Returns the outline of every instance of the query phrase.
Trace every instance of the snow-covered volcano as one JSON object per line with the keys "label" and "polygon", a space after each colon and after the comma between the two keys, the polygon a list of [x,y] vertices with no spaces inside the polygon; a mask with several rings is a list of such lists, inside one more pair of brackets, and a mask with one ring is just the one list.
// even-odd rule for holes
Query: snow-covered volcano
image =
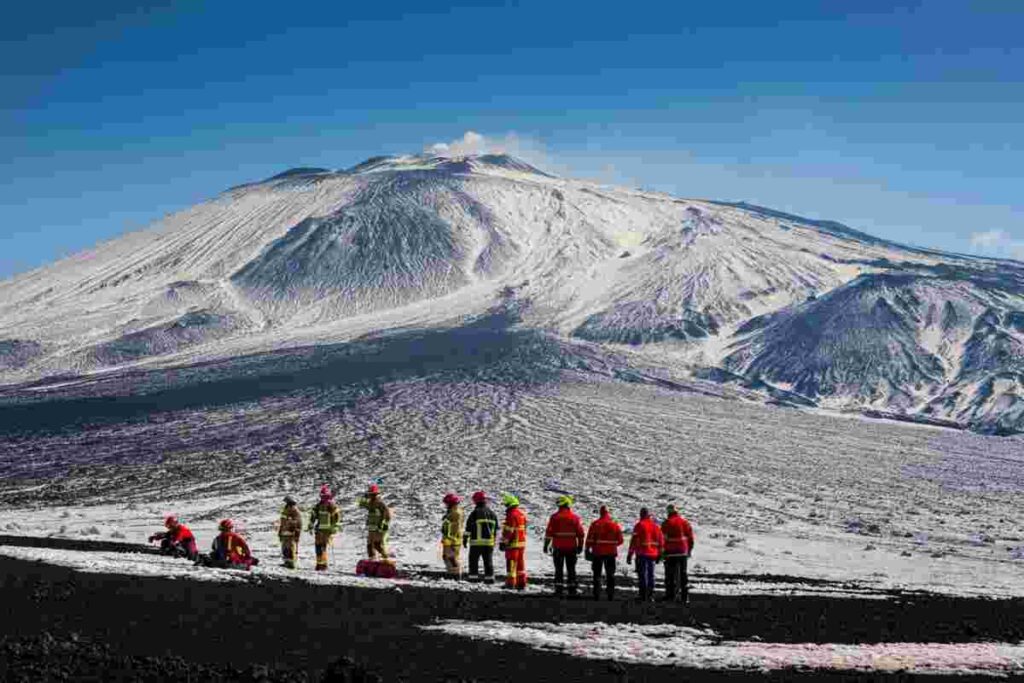
{"label": "snow-covered volcano", "polygon": [[291,346],[346,342],[394,329],[450,328],[499,310],[519,327],[543,332],[568,354],[613,352],[638,368],[657,368],[663,376],[737,382],[777,397],[780,391],[829,408],[865,408],[1004,432],[1024,430],[1024,265],[909,248],[829,222],[809,220],[751,205],[694,200],[555,177],[509,155],[377,157],[342,172],[305,167],[232,189],[141,231],[0,284],[0,381],[15,383],[134,366],[177,366]]}

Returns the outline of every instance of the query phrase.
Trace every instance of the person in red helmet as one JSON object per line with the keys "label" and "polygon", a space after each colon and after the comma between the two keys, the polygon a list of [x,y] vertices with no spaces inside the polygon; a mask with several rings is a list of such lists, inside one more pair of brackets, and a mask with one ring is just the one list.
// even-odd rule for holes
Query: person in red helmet
{"label": "person in red helmet", "polygon": [[527,584],[527,574],[525,560],[527,517],[520,507],[519,499],[514,495],[506,493],[502,498],[503,503],[506,507],[506,513],[499,549],[505,553],[507,570],[505,588],[514,588],[518,590],[524,590]]}
{"label": "person in red helmet", "polygon": [[667,516],[661,526],[665,541],[664,553],[665,565],[665,592],[664,601],[674,601],[677,597],[676,589],[679,589],[678,600],[683,603],[688,603],[688,580],[687,565],[695,540],[693,529],[689,521],[681,516],[676,506],[671,504],[667,508]]}
{"label": "person in red helmet", "polygon": [[389,555],[387,547],[387,541],[391,520],[391,512],[389,507],[381,500],[379,487],[376,483],[369,486],[365,496],[357,501],[359,506],[367,509],[367,519],[366,523],[367,537],[367,558],[373,561],[379,553],[384,561],[389,561]]}
{"label": "person in red helmet", "polygon": [[591,563],[593,574],[593,596],[595,600],[599,599],[602,571],[606,578],[606,592],[608,600],[614,600],[615,574],[618,549],[624,542],[622,527],[613,519],[607,506],[601,505],[599,512],[599,518],[590,524],[586,539],[586,557]]}
{"label": "person in red helmet", "polygon": [[320,500],[310,511],[308,528],[309,532],[314,534],[314,541],[316,557],[315,571],[325,571],[328,567],[328,551],[335,535],[340,529],[342,516],[340,508],[335,504],[333,494],[328,485],[324,483],[320,490]]}
{"label": "person in red helmet", "polygon": [[561,595],[567,579],[569,596],[576,596],[578,588],[577,584],[576,567],[578,556],[584,551],[585,533],[580,517],[571,508],[574,501],[572,495],[561,495],[557,502],[558,510],[550,517],[547,525],[543,549],[545,554],[552,554],[555,568],[554,587],[556,595]]}
{"label": "person in red helmet", "polygon": [[640,519],[634,526],[627,557],[627,563],[631,563],[635,554],[636,558],[636,570],[638,575],[639,591],[638,600],[642,602],[652,601],[654,590],[654,568],[656,563],[660,561],[664,548],[664,538],[660,527],[651,517],[647,508],[643,507],[640,511]]}
{"label": "person in red helmet", "polygon": [[218,526],[220,533],[213,541],[211,554],[204,563],[211,567],[248,570],[253,566],[258,564],[258,560],[254,558],[247,543],[243,537],[236,532],[233,521],[229,519],[223,519]]}
{"label": "person in red helmet", "polygon": [[442,500],[447,509],[441,523],[442,541],[442,556],[448,576],[457,579],[461,579],[461,554],[463,539],[464,515],[460,504],[461,498],[453,493],[447,493]]}
{"label": "person in red helmet", "polygon": [[493,553],[496,541],[498,526],[498,517],[488,506],[486,492],[478,491],[472,495],[472,500],[475,505],[474,509],[468,516],[462,541],[464,547],[469,547],[469,569],[468,580],[475,581],[479,578],[478,570],[482,559],[484,574],[483,583],[493,584],[494,580]]}
{"label": "person in red helmet", "polygon": [[160,541],[160,552],[171,556],[195,560],[198,556],[198,550],[195,537],[189,528],[172,515],[167,517],[164,523],[166,531],[154,534],[149,537],[149,542]]}

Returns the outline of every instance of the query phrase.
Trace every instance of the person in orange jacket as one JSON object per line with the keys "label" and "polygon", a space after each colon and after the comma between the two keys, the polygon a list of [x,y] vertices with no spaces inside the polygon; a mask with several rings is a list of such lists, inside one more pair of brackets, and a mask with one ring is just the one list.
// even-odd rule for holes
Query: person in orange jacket
{"label": "person in orange jacket", "polygon": [[576,570],[577,558],[584,550],[585,532],[580,517],[570,509],[574,501],[572,495],[561,495],[557,502],[558,510],[550,517],[547,525],[543,550],[545,554],[552,554],[555,567],[554,588],[557,595],[562,595],[566,573],[568,580],[568,594],[574,597],[577,593],[577,581]]}
{"label": "person in orange jacket", "polygon": [[664,550],[665,568],[665,592],[664,601],[672,601],[676,599],[676,590],[679,589],[679,602],[688,603],[688,578],[687,569],[688,561],[694,545],[694,535],[692,527],[688,520],[681,516],[677,508],[673,503],[667,506],[667,517],[663,522],[661,526],[665,544]]}
{"label": "person in orange jacket", "polygon": [[606,577],[606,591],[608,600],[614,600],[615,574],[618,549],[624,542],[623,533],[620,525],[613,519],[609,510],[606,506],[602,505],[599,511],[599,518],[590,524],[585,541],[586,557],[591,563],[593,575],[593,596],[595,600],[599,599],[602,571]]}
{"label": "person in orange jacket", "polygon": [[516,496],[507,493],[501,498],[506,508],[506,512],[499,549],[505,553],[507,570],[505,588],[525,589],[527,582],[527,574],[525,560],[527,518],[519,506],[520,502]]}
{"label": "person in orange jacket", "polygon": [[643,506],[640,511],[640,519],[634,526],[626,561],[631,562],[636,555],[636,571],[638,575],[639,590],[638,601],[645,602],[653,600],[654,586],[654,572],[655,564],[660,561],[664,548],[664,538],[660,527],[651,517],[647,508]]}

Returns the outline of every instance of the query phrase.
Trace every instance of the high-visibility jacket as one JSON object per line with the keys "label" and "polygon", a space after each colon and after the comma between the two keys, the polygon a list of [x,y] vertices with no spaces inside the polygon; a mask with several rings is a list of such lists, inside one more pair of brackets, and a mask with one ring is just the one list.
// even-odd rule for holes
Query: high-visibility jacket
{"label": "high-visibility jacket", "polygon": [[664,547],[664,538],[660,527],[652,518],[648,517],[639,520],[634,526],[629,548],[629,553],[654,559],[660,557]]}
{"label": "high-visibility jacket", "polygon": [[664,537],[664,552],[666,557],[688,556],[694,544],[694,534],[690,523],[677,512],[669,515],[661,526]]}
{"label": "high-visibility jacket", "polygon": [[309,530],[327,534],[334,534],[340,529],[342,516],[340,508],[333,502],[328,503],[320,502],[311,509],[309,517]]}
{"label": "high-visibility jacket", "polygon": [[221,532],[214,540],[212,546],[212,556],[215,560],[226,561],[234,565],[251,566],[253,560],[251,552],[245,540],[238,534],[234,532]]}
{"label": "high-visibility jacket", "polygon": [[513,550],[526,547],[526,533],[527,519],[524,512],[517,506],[507,508],[504,523],[502,529],[502,534],[501,541],[504,545],[506,550]]}
{"label": "high-visibility jacket", "polygon": [[464,515],[462,509],[457,505],[453,505],[446,513],[442,521],[442,546],[461,546],[463,533]]}
{"label": "high-visibility jacket", "polygon": [[359,506],[367,509],[367,513],[366,528],[368,532],[375,533],[386,533],[389,529],[391,517],[391,513],[389,507],[377,496],[373,497],[361,498],[358,502]]}
{"label": "high-visibility jacket", "polygon": [[468,537],[470,546],[494,547],[498,530],[498,517],[484,502],[477,505],[467,518],[465,528],[465,532]]}
{"label": "high-visibility jacket", "polygon": [[595,557],[617,557],[619,547],[625,542],[621,526],[612,518],[610,513],[606,513],[590,524],[586,538],[586,548]]}
{"label": "high-visibility jacket", "polygon": [[557,550],[565,552],[574,552],[584,549],[585,533],[580,517],[568,507],[561,507],[549,519],[546,530],[546,540]]}
{"label": "high-visibility jacket", "polygon": [[279,522],[278,533],[280,539],[290,539],[300,537],[302,532],[302,513],[296,505],[286,505],[281,509]]}

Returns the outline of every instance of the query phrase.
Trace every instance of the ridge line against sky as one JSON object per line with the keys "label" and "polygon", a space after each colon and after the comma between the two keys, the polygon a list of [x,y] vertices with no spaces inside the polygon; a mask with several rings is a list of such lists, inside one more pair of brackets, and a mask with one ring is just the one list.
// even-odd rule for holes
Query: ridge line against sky
{"label": "ridge line against sky", "polygon": [[1024,203],[1020,191],[1024,109],[1024,3],[1002,0],[959,2],[739,2],[720,7],[634,3],[463,2],[434,10],[403,1],[369,6],[249,3],[245,12],[217,3],[168,3],[144,10],[118,0],[107,3],[74,3],[55,11],[43,4],[11,8],[0,32],[0,62],[6,66],[0,101],[0,277],[16,274],[151,222],[237,185],[298,166],[349,167],[373,155],[419,152],[437,143],[464,143],[467,130],[484,134],[483,149],[514,139],[525,157],[560,174],[644,187],[680,196],[747,201],[814,218],[832,219],[901,243],[968,253],[1024,259]]}

